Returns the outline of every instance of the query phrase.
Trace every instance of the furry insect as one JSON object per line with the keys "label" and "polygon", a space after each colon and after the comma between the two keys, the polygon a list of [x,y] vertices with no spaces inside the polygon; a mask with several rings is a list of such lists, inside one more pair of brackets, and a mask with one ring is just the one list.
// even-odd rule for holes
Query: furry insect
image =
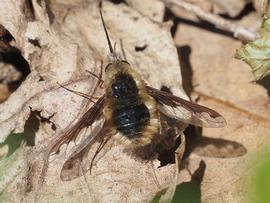
{"label": "furry insect", "polygon": [[156,137],[160,134],[162,128],[160,120],[160,114],[164,114],[169,117],[173,118],[185,123],[205,127],[222,127],[226,125],[225,119],[217,112],[208,108],[191,102],[178,97],[170,93],[156,89],[147,85],[136,71],[132,69],[129,63],[125,60],[121,60],[116,54],[111,44],[101,11],[100,10],[101,19],[108,43],[112,60],[105,68],[105,81],[104,79],[105,92],[74,126],[67,131],[52,147],[51,152],[58,152],[61,146],[75,140],[82,129],[91,125],[92,131],[86,142],[77,148],[69,159],[65,163],[64,168],[70,168],[78,160],[82,159],[84,150],[93,143],[93,140],[100,135],[103,128],[110,129],[111,133],[125,143],[127,151],[139,151],[145,147],[154,145]]}

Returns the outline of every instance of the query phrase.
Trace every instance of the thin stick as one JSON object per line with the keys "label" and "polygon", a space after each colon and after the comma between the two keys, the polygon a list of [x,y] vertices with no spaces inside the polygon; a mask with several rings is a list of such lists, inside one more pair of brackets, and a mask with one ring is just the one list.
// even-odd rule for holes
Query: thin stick
{"label": "thin stick", "polygon": [[169,8],[172,5],[176,6],[194,14],[202,19],[207,21],[215,25],[216,27],[224,30],[233,33],[234,37],[243,41],[253,41],[257,39],[258,35],[257,33],[245,27],[240,26],[233,22],[222,18],[218,16],[205,11],[199,7],[183,0],[162,0]]}

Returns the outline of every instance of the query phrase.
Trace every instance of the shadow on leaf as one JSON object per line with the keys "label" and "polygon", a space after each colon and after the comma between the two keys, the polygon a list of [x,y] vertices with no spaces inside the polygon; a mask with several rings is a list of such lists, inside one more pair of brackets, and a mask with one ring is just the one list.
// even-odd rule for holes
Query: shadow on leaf
{"label": "shadow on leaf", "polygon": [[10,156],[11,155],[20,147],[23,142],[26,143],[27,146],[34,146],[35,144],[35,134],[38,130],[40,125],[39,120],[37,117],[38,114],[37,111],[31,111],[31,113],[25,124],[24,131],[23,133],[14,133],[10,134],[4,142],[0,144],[0,148],[6,145],[8,145],[8,152],[6,156]]}
{"label": "shadow on leaf", "polygon": [[270,75],[268,75],[266,76],[260,80],[256,82],[258,83],[256,84],[258,84],[264,87],[267,91],[268,96],[270,96]]}
{"label": "shadow on leaf", "polygon": [[[191,180],[188,182],[184,182],[177,186],[176,189],[175,194],[173,198],[172,203],[179,203],[177,202],[186,203],[200,203],[201,201],[201,183],[203,179],[206,167],[205,163],[202,159],[199,165],[199,166],[193,174],[191,174]],[[165,193],[166,189],[157,194],[153,200],[152,199],[151,203],[159,203],[160,197]]]}
{"label": "shadow on leaf", "polygon": [[197,154],[201,156],[204,156],[218,158],[230,158],[239,157],[244,155],[247,153],[247,149],[241,144],[237,142],[219,138],[202,137],[202,128],[194,127],[195,126],[190,126],[185,130],[184,134],[186,135],[186,149],[185,153],[184,158],[187,158],[190,154],[192,152]]}

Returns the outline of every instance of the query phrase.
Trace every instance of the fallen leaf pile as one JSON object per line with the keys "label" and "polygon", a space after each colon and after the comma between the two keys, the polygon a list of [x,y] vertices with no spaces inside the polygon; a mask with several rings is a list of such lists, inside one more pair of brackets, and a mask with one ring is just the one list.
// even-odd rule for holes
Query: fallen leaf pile
{"label": "fallen leaf pile", "polygon": [[[61,147],[59,154],[48,156],[48,151],[51,144],[77,121],[93,104],[88,100],[60,87],[59,84],[98,98],[105,90],[97,86],[99,80],[87,71],[98,75],[108,63],[108,47],[99,12],[99,1],[91,0],[56,0],[52,1],[38,0],[2,0],[0,8],[0,41],[1,62],[0,81],[0,198],[1,202],[149,202],[155,197],[156,201],[165,202],[171,199],[177,186],[173,202],[180,200],[210,202],[237,202],[246,200],[248,176],[257,163],[253,161],[258,150],[262,150],[270,144],[270,123],[269,98],[265,86],[252,83],[253,77],[247,64],[233,58],[235,52],[243,44],[229,34],[201,21],[193,15],[182,10],[171,8],[176,17],[173,21],[168,20],[173,14],[165,9],[164,1],[152,0],[147,1],[127,0],[123,3],[103,1],[102,10],[111,40],[116,43],[116,51],[121,52],[121,39],[126,57],[132,68],[136,69],[147,83],[156,88],[167,87],[177,96],[188,99],[182,85],[192,100],[198,99],[200,103],[217,111],[226,118],[228,126],[222,129],[201,129],[190,128],[186,132],[186,150],[182,162],[181,157],[185,147],[182,134],[182,144],[176,151],[179,156],[175,163],[181,164],[181,170],[178,175],[178,164],[168,164],[160,168],[160,160],[143,162],[124,152],[122,143],[109,145],[110,149],[101,154],[93,166],[92,170],[77,178],[66,181],[61,171],[66,160],[74,152],[74,148],[87,138],[89,129],[83,129],[76,141]],[[221,14],[234,18],[239,15],[247,5],[245,0],[238,2],[227,0],[222,3],[212,0],[206,1],[194,0],[189,2],[215,14]],[[253,10],[235,23],[256,29],[262,18]],[[94,154],[98,147],[98,142],[91,147],[89,154]],[[267,68],[267,61],[263,57],[262,66]],[[194,191],[190,195],[186,191]],[[169,21],[163,22],[164,18]]]}

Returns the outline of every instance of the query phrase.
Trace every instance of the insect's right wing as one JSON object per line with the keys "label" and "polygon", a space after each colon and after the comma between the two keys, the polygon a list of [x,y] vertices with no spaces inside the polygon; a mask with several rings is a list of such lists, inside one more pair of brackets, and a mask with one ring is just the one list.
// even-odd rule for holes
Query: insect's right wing
{"label": "insect's right wing", "polygon": [[166,114],[168,116],[189,124],[204,127],[223,127],[227,124],[225,120],[220,114],[213,110],[208,108],[189,101],[185,100],[170,93],[156,89],[150,86],[146,86],[146,90],[148,94],[154,98],[160,105],[160,109],[162,113]]}
{"label": "insect's right wing", "polygon": [[[63,144],[67,144],[71,142],[71,141],[75,141],[81,130],[86,127],[91,126],[93,131],[97,130],[97,129],[101,130],[105,120],[106,119],[102,118],[103,110],[105,106],[105,97],[103,94],[98,100],[80,119],[75,125],[70,127],[64,134],[59,137],[53,145],[50,151],[51,155],[53,153],[58,153],[60,148]],[[90,137],[94,136],[95,135],[91,133]],[[94,134],[99,134],[97,133],[96,133]]]}

